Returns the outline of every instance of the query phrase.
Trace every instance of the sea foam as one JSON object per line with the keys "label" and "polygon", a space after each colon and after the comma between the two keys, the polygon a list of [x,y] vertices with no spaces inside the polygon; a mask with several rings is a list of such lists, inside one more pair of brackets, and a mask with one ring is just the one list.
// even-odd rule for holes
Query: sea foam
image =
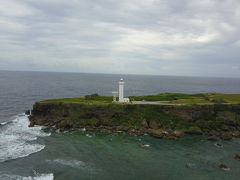
{"label": "sea foam", "polygon": [[43,132],[41,126],[32,127],[30,128],[28,127],[29,123],[28,116],[24,115],[19,115],[12,121],[8,123],[2,123],[0,127],[0,162],[4,162],[5,161],[22,157],[25,157],[33,153],[35,153],[42,150],[45,146],[41,144],[34,143],[33,141],[37,139],[38,137],[49,136],[50,134]]}
{"label": "sea foam", "polygon": [[53,160],[48,160],[45,162],[52,163],[57,163],[65,166],[69,166],[75,168],[79,168],[84,167],[86,166],[85,162],[76,160],[71,160],[59,159],[55,159]]}
{"label": "sea foam", "polygon": [[22,176],[14,175],[2,174],[4,175],[0,175],[0,179],[3,180],[14,180],[12,179],[17,180],[52,180],[54,179],[54,175],[52,174],[41,174],[33,177],[31,176],[26,177]]}

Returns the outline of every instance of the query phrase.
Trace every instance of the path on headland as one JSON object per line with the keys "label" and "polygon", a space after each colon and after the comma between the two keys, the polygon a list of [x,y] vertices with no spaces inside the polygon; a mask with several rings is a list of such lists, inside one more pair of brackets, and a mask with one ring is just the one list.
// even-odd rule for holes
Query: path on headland
{"label": "path on headland", "polygon": [[165,104],[169,102],[170,101],[132,101],[132,104]]}
{"label": "path on headland", "polygon": [[[181,103],[177,104],[169,103],[169,101],[133,101],[130,103],[135,104],[149,104],[162,105],[166,105],[179,106],[188,104],[190,103]],[[194,104],[201,105],[212,105],[216,103],[196,103]],[[221,103],[224,104],[232,104],[230,103]]]}

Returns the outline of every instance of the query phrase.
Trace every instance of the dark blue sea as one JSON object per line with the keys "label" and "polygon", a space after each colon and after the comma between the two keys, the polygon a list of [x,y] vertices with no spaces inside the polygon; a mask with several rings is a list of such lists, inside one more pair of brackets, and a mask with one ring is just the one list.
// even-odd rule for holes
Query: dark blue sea
{"label": "dark blue sea", "polygon": [[[118,81],[121,77],[126,81],[125,92],[125,96],[134,95],[145,95],[169,92],[190,93],[204,93],[208,92],[229,93],[240,93],[240,78],[217,78],[195,77],[158,76],[136,75],[89,74],[81,73],[63,73],[41,72],[20,72],[0,71],[0,179],[21,179],[25,180],[40,179],[57,179],[61,180],[70,179],[101,179],[106,180],[143,179],[149,180],[153,179],[186,180],[221,180],[238,180],[240,176],[240,161],[234,160],[234,155],[240,153],[240,142],[238,138],[228,142],[220,142],[224,148],[217,148],[213,143],[206,140],[206,137],[199,136],[195,137],[184,137],[177,141],[162,139],[156,139],[146,136],[141,137],[124,134],[96,134],[91,138],[86,136],[85,132],[57,133],[58,132],[47,133],[42,130],[43,127],[28,128],[29,121],[27,117],[23,114],[25,110],[31,109],[34,102],[45,99],[53,98],[76,97],[94,93],[102,95],[111,95],[111,92],[118,89]],[[224,162],[231,168],[227,171],[218,168],[218,164]],[[149,148],[143,149],[138,146],[143,142],[149,144]]]}

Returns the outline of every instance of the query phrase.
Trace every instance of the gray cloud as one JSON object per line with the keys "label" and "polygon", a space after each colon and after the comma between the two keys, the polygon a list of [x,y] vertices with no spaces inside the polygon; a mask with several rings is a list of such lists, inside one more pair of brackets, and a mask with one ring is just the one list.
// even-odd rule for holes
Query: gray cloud
{"label": "gray cloud", "polygon": [[158,74],[169,75],[218,76],[225,76],[240,77],[240,30],[240,1],[236,0],[151,0],[124,0],[120,1],[110,0],[43,0],[39,1],[31,0],[9,0],[1,2],[0,11],[0,69],[19,70],[60,71],[116,73]]}

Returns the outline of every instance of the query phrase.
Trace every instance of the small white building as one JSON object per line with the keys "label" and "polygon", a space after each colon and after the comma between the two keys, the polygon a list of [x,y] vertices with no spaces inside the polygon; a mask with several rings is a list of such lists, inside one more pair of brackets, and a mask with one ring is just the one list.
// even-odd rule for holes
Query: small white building
{"label": "small white building", "polygon": [[118,94],[118,91],[112,91],[113,97],[113,102],[117,102],[117,98],[116,98]]}
{"label": "small white building", "polygon": [[118,102],[125,103],[129,103],[130,102],[129,98],[124,98],[124,85],[125,83],[122,78],[121,78],[119,82],[119,91],[118,95],[119,93],[119,98]]}

